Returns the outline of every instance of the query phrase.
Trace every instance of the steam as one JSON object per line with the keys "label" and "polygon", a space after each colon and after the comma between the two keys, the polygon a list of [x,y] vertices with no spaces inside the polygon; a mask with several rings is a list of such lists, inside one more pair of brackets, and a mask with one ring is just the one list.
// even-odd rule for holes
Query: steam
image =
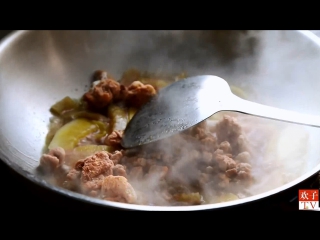
{"label": "steam", "polygon": [[[138,69],[158,74],[175,74],[185,71],[189,76],[211,74],[224,78],[230,84],[239,87],[246,93],[247,99],[271,106],[313,114],[320,112],[320,104],[310,104],[310,95],[314,92],[314,88],[320,89],[320,72],[316,72],[320,63],[318,54],[319,50],[307,43],[301,37],[301,45],[290,41],[290,36],[288,32],[269,31],[265,32],[249,31],[174,31],[169,33],[165,31],[141,31],[137,34],[127,30],[123,35],[110,32],[108,36],[108,42],[112,47],[108,52],[105,65],[97,67],[105,69],[118,79],[126,69],[134,67]],[[252,186],[246,188],[240,187],[233,192],[244,192],[250,195],[261,193],[278,187],[295,179],[318,164],[320,154],[316,145],[320,138],[320,130],[309,127],[301,126],[239,114],[224,112],[215,115],[217,121],[224,114],[236,116],[243,129],[251,150],[252,158],[250,162],[252,166],[252,174],[255,180]],[[198,143],[188,141],[180,135],[177,135],[144,147],[143,151],[157,151],[163,154],[175,157],[170,166],[169,177],[172,183],[177,182],[192,186],[194,182],[201,177],[201,172],[195,164],[190,154],[193,149],[199,148]],[[159,190],[163,182],[158,174],[151,175],[147,178],[141,179],[128,179],[134,188],[145,198],[144,203],[148,204],[169,205],[169,203]],[[92,45],[86,43],[87,54],[97,48],[92,41]],[[213,199],[216,194],[216,188],[205,189]],[[311,96],[315,102],[320,102],[320,94]],[[208,124],[213,128],[216,122],[210,120]],[[313,83],[312,88],[304,82]],[[308,78],[302,82],[301,78]],[[100,45],[98,49],[105,47]]]}
{"label": "steam", "polygon": [[[251,196],[271,190],[281,186],[297,178],[307,171],[307,167],[304,163],[308,161],[309,156],[308,147],[310,144],[310,135],[304,126],[292,126],[292,124],[283,123],[276,121],[268,120],[236,113],[224,112],[220,114],[219,118],[226,114],[235,116],[242,128],[252,156],[249,162],[252,167],[253,185],[247,186],[232,184],[224,190],[217,188],[218,176],[214,176],[213,182],[204,186],[201,193],[206,199],[206,203],[218,201],[220,192],[240,194],[244,196]],[[181,135],[174,136],[142,147],[143,152],[160,152],[165,155],[173,156],[174,161],[166,165],[171,169],[167,178],[168,183],[167,188],[170,188],[170,184],[177,184],[186,187],[189,191],[198,192],[199,188],[196,184],[201,178],[201,174],[205,172],[205,168],[199,168],[199,160],[202,156],[200,142],[190,141]],[[170,205],[170,201],[165,199],[160,189],[164,182],[156,175],[149,174],[149,177],[138,180],[129,180],[135,189],[146,199],[144,204]],[[208,120],[211,126],[215,125],[216,121]],[[154,164],[165,164],[159,161]],[[199,157],[194,157],[197,153]]]}
{"label": "steam", "polygon": [[[128,33],[128,41],[122,50],[125,57],[121,63],[126,66],[157,73],[178,73],[184,70],[189,75],[199,75],[210,74],[219,76],[227,80],[229,84],[239,87],[246,93],[247,99],[272,106],[304,112],[311,112],[318,108],[315,104],[306,104],[308,96],[300,92],[308,93],[311,88],[300,79],[306,76],[314,80],[315,85],[320,83],[314,70],[317,63],[314,58],[299,63],[301,55],[310,54],[304,51],[306,45],[302,43],[300,49],[295,42],[290,42],[289,33],[273,31],[264,32],[258,31],[176,31],[169,34],[165,32],[142,32],[136,35]],[[290,138],[282,138],[290,132],[292,125],[245,115],[231,113],[231,115],[236,116],[244,130],[248,141],[252,148],[253,157],[250,163],[252,167],[252,174],[256,181],[247,191],[252,195],[273,189],[293,180],[308,170],[303,163],[308,162],[310,141],[312,133],[316,139],[316,133],[312,132],[309,127],[296,126]],[[192,181],[200,176],[199,170],[189,162],[190,158],[188,152],[181,151],[180,156],[171,167],[171,175],[176,177],[178,181],[184,181],[187,185],[191,185]],[[153,147],[169,155],[174,155],[176,150],[175,146],[181,146],[188,150],[198,148],[194,144],[186,141],[179,136],[175,136],[164,141],[157,142]],[[149,180],[144,183],[140,182],[144,187],[148,186],[152,189],[156,189],[160,179]],[[293,154],[287,154],[292,148],[301,149]],[[157,37],[152,37],[148,35],[156,33]],[[280,38],[284,40],[279,47]],[[313,56],[318,58],[317,53]],[[244,190],[239,188],[239,192]]]}
{"label": "steam", "polygon": [[[134,48],[124,62],[129,66],[132,62],[137,62],[136,68],[154,72],[162,73],[186,71],[190,75],[196,75],[211,74],[219,76],[227,80],[229,84],[233,84],[243,89],[247,95],[247,99],[264,104],[307,113],[314,113],[320,109],[314,104],[308,104],[310,87],[300,79],[306,76],[314,80],[315,86],[320,88],[319,74],[315,71],[318,55],[314,55],[309,60],[299,61],[304,54],[311,55],[304,51],[306,44],[302,41],[301,48],[297,47],[296,42],[289,42],[289,32],[273,32],[239,31],[229,32],[217,31],[205,33],[196,31],[177,31],[172,34],[158,32],[159,38],[149,37],[147,32],[137,37],[145,40],[142,47]],[[300,126],[233,113],[238,119],[246,134],[248,142],[252,145],[253,157],[251,162],[253,175],[255,179],[255,183],[245,191],[253,195],[276,188],[297,178],[320,161],[316,156],[314,163],[310,164],[310,157],[315,155],[310,153],[311,139],[317,139],[320,134],[307,127]],[[199,171],[192,164],[188,164],[189,156],[182,154],[172,167],[172,175],[183,175],[187,184],[191,183],[194,179],[199,178]],[[185,149],[196,149],[194,145],[176,136],[170,140],[158,142],[156,147],[170,156],[175,152],[174,146],[183,145]],[[158,179],[154,179],[148,182],[153,184],[154,188]],[[130,38],[131,44],[135,45],[135,39]],[[279,38],[283,38],[283,42],[279,47]],[[154,55],[144,55],[150,50]],[[147,65],[141,58],[149,59]],[[163,43],[170,47],[162,49]],[[179,41],[187,36],[188,41]],[[300,151],[291,151],[292,147]],[[308,48],[312,48],[308,42]],[[320,95],[314,97],[320,99]],[[285,139],[286,135],[291,137]],[[138,57],[138,61],[134,60]]]}

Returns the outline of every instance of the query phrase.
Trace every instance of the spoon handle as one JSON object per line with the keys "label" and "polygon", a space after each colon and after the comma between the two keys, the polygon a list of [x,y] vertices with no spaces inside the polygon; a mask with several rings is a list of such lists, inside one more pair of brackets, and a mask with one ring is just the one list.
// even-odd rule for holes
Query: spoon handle
{"label": "spoon handle", "polygon": [[304,114],[288,110],[272,107],[242,99],[234,95],[233,94],[232,100],[228,101],[225,108],[234,111],[252,115],[260,117],[292,123],[304,125],[316,127],[320,127],[320,117],[312,115]]}

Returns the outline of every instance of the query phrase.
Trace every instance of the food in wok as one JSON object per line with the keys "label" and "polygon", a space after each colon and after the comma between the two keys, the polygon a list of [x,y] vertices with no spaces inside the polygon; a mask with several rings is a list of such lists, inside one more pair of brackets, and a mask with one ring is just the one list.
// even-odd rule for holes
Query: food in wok
{"label": "food in wok", "polygon": [[[302,127],[294,127],[238,113],[226,112],[218,113],[195,126],[171,137],[146,145],[131,149],[123,149],[120,144],[124,129],[135,113],[142,106],[163,87],[174,81],[183,81],[185,73],[175,76],[157,75],[139,71],[134,69],[130,69],[117,81],[105,71],[99,70],[94,73],[94,79],[90,88],[80,99],[73,99],[67,96],[53,105],[50,110],[53,115],[51,119],[43,155],[40,160],[39,173],[52,183],[69,190],[105,200],[134,204],[165,206],[177,206],[194,205],[223,202],[248,197],[283,184],[297,176],[297,168],[301,167],[301,162],[282,163],[265,154],[267,149],[274,148],[274,138],[281,139],[278,131],[286,126],[287,132],[293,131],[300,137],[298,143],[306,141],[307,136]],[[232,85],[232,90],[236,95],[245,98],[245,93]],[[279,151],[272,152],[279,155]],[[263,183],[268,182],[267,186]]]}

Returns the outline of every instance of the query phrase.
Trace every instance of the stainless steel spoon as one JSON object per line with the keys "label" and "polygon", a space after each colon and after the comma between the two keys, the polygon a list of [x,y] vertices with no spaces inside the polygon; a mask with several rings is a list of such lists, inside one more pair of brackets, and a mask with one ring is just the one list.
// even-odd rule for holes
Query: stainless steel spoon
{"label": "stainless steel spoon", "polygon": [[176,82],[160,90],[157,96],[153,98],[135,114],[125,129],[121,144],[125,148],[130,148],[149,143],[171,136],[195,125],[206,119],[219,111],[233,111],[271,119],[311,126],[320,127],[320,116],[308,115],[251,102],[238,97],[232,93],[228,84],[224,79],[216,76],[206,75],[187,78]]}

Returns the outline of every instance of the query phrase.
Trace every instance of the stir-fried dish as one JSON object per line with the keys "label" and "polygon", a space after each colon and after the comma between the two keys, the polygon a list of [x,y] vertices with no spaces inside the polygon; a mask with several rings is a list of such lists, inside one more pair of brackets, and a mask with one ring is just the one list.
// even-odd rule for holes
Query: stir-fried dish
{"label": "stir-fried dish", "polygon": [[[174,81],[178,81],[184,78],[185,74],[174,76],[159,76],[130,69],[117,81],[104,71],[95,71],[94,78],[91,88],[79,99],[73,99],[67,96],[52,106],[50,110],[54,116],[50,119],[50,127],[46,141],[46,151],[40,159],[39,171],[51,181],[61,187],[96,198],[112,201],[135,204],[172,206],[205,204],[228,201],[246,197],[251,195],[249,188],[256,182],[257,174],[252,174],[254,168],[262,167],[266,170],[269,166],[267,162],[261,163],[261,150],[267,146],[266,138],[272,129],[265,126],[261,127],[258,121],[252,118],[250,122],[244,120],[240,123],[239,114],[231,113],[216,114],[192,128],[171,137],[143,146],[131,149],[123,149],[120,144],[123,132],[127,124],[137,111],[163,87]],[[249,140],[256,130],[262,138],[254,142]],[[241,95],[241,90],[233,88],[236,94]]]}

